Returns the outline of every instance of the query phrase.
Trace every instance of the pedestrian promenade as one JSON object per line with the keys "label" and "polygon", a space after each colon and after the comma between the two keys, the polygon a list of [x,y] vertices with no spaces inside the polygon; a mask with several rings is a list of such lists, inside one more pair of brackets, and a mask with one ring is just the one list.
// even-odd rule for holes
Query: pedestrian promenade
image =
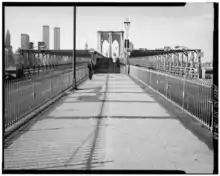
{"label": "pedestrian promenade", "polygon": [[177,116],[177,112],[169,105],[170,108],[163,106],[152,92],[145,87],[145,90],[128,76],[121,74],[96,74],[92,80],[88,80],[80,85],[76,91],[70,92],[52,108],[49,111],[38,117],[26,128],[25,128],[20,136],[12,140],[11,144],[6,147],[4,151],[4,169],[42,169],[55,170],[78,169],[89,170],[93,169],[100,170],[159,170],[181,170],[187,173],[213,173],[213,152],[207,144],[183,125]]}

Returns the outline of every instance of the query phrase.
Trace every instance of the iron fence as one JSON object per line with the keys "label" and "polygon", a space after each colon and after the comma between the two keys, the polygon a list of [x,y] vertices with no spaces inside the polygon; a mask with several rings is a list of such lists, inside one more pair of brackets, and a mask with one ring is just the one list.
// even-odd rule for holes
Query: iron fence
{"label": "iron fence", "polygon": [[[186,79],[179,77],[151,70],[134,66],[130,66],[130,75],[140,80],[162,94],[184,110],[185,111],[190,114],[199,121],[205,126],[211,130],[212,130],[213,113],[212,112],[213,105],[212,104],[212,85],[201,84],[201,83],[191,80]],[[128,73],[129,67],[121,65],[121,73]]]}
{"label": "iron fence", "polygon": [[[20,120],[35,109],[45,103],[49,100],[72,86],[73,78],[73,74],[72,70],[68,70],[61,73],[54,74],[40,79],[34,80],[27,82],[23,82],[21,83],[10,80],[6,81],[7,85],[4,88],[4,122],[5,128],[9,127]],[[76,79],[77,85],[88,77],[88,70],[87,66],[76,67]]]}

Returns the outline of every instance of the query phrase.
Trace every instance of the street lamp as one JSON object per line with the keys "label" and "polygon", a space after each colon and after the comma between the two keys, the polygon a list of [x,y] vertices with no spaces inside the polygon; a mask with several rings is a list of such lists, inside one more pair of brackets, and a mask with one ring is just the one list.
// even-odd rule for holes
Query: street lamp
{"label": "street lamp", "polygon": [[128,34],[131,22],[127,19],[129,18],[126,18],[126,22],[125,20],[124,25],[126,32],[125,47],[125,54],[126,64],[128,64],[128,56],[129,42],[129,34]]}
{"label": "street lamp", "polygon": [[124,24],[126,31],[126,39],[128,39],[129,35],[128,37],[128,32],[130,27],[130,23],[131,23],[128,19],[127,17],[126,20],[124,23]]}

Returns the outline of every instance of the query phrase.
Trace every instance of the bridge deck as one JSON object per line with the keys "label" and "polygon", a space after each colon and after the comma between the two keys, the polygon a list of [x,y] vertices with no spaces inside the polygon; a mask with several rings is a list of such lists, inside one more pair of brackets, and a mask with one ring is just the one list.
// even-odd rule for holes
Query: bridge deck
{"label": "bridge deck", "polygon": [[28,124],[22,131],[18,132],[17,136],[8,143],[4,151],[4,169],[48,169],[52,170],[57,169],[61,170],[68,169],[135,169],[153,169],[182,170],[189,173],[212,173],[213,169],[213,153],[211,145],[211,136],[208,132],[180,110],[176,109],[171,104],[165,103],[163,99],[146,88],[142,89],[140,85],[129,77],[121,74],[98,74],[94,76],[93,80],[89,80],[82,84],[76,92],[70,92],[51,109]]}

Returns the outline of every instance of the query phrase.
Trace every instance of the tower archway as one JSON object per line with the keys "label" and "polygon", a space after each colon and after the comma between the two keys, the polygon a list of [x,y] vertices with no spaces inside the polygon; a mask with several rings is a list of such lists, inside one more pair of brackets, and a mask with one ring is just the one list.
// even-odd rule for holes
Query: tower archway
{"label": "tower archway", "polygon": [[118,57],[119,57],[123,56],[124,50],[124,31],[98,31],[97,34],[97,39],[98,47],[97,45],[98,49],[97,47],[98,52],[103,53],[102,51],[103,49],[103,43],[106,39],[108,41],[109,45],[109,49],[108,53],[109,53],[108,57],[112,58],[113,56],[113,50],[115,50],[115,48],[114,48],[116,44],[115,43],[113,47],[113,43],[115,40],[118,44],[117,49],[118,47]]}
{"label": "tower archway", "polygon": [[109,42],[106,40],[105,39],[102,43],[102,50],[101,54],[107,57],[109,57]]}
{"label": "tower archway", "polygon": [[119,58],[120,54],[119,50],[120,48],[119,49],[119,44],[115,39],[112,44],[112,54],[113,62],[116,62],[116,59]]}

